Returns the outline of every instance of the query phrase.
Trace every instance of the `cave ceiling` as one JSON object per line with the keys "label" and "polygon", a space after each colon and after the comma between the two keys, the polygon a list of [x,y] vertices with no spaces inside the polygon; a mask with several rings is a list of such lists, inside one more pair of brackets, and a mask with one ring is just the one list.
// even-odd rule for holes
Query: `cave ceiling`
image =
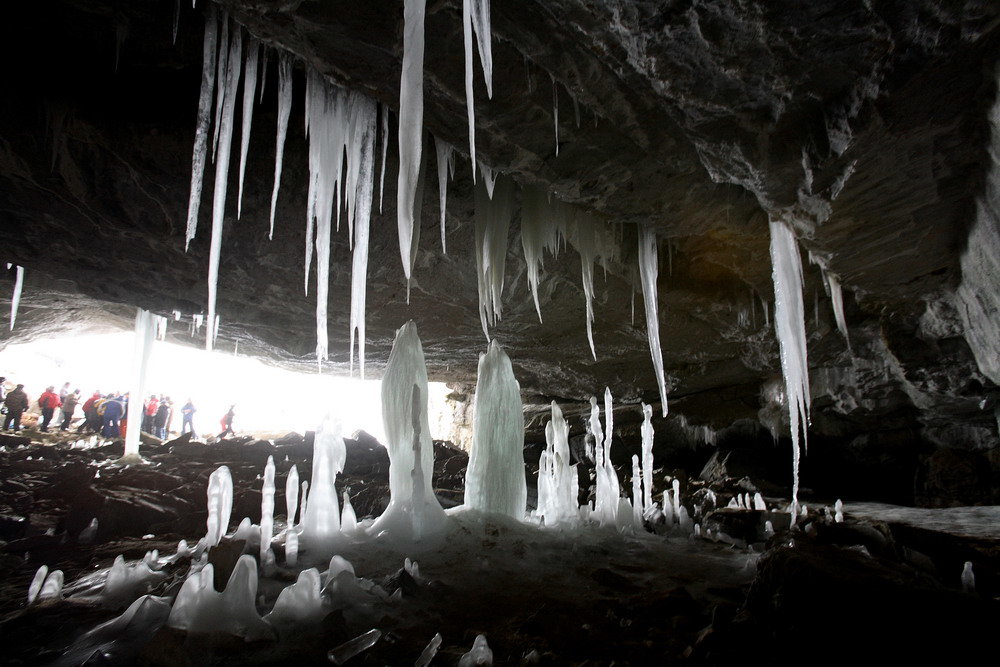
{"label": "cave ceiling", "polygon": [[[815,373],[852,368],[868,396],[847,410],[832,382],[814,382],[841,410],[877,415],[900,392],[926,415],[925,423],[962,413],[993,390],[964,345],[951,296],[960,279],[959,260],[990,163],[988,114],[995,97],[1000,5],[993,0],[954,2],[817,0],[645,2],[598,0],[493,1],[493,97],[488,98],[476,63],[477,148],[481,160],[525,187],[534,185],[600,216],[620,234],[620,260],[597,270],[594,332],[597,360],[588,351],[579,255],[571,248],[545,261],[540,293],[543,323],[534,314],[515,216],[508,249],[502,318],[491,333],[508,349],[525,395],[579,401],[607,386],[625,401],[658,401],[635,265],[636,225],[653,225],[660,240],[659,298],[664,361],[675,409],[717,427],[758,414],[761,385],[781,374],[770,316],[773,304],[767,220],[781,217],[795,228],[803,255],[810,361]],[[206,3],[181,3],[175,44],[173,0],[51,0],[9,7],[1,44],[8,64],[0,110],[0,259],[26,267],[24,311],[8,343],[54,330],[56,305],[90,323],[102,306],[126,323],[128,305],[188,315],[205,310],[212,181],[207,175],[197,237],[185,253],[184,240]],[[399,0],[226,0],[218,5],[264,45],[295,55],[295,90],[273,241],[267,238],[275,149],[277,58],[271,56],[251,135],[242,216],[236,220],[236,158],[232,167],[219,282],[220,343],[288,366],[315,368],[315,296],[302,292],[308,167],[302,103],[308,66],[398,112],[403,20]],[[460,154],[447,202],[447,255],[439,248],[437,182],[431,165],[423,201],[420,242],[409,303],[398,248],[395,203],[397,156],[393,121],[383,205],[373,210],[367,305],[368,356],[377,373],[398,327],[409,318],[418,323],[432,379],[474,383],[478,354],[487,343],[479,324],[473,237],[474,196],[468,159],[461,2],[432,0],[427,6],[424,75],[424,147],[433,162],[432,135],[453,144]],[[329,327],[332,370],[347,367],[351,261],[346,232],[333,236]],[[805,261],[809,252],[843,283],[853,350],[838,333],[819,270]],[[197,344],[182,325],[171,336]]]}

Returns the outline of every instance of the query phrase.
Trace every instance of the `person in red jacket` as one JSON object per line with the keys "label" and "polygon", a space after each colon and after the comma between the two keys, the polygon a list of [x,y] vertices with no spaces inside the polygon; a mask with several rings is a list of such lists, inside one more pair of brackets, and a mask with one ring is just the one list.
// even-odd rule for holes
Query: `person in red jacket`
{"label": "person in red jacket", "polygon": [[54,414],[55,409],[61,406],[62,402],[57,394],[54,393],[54,386],[49,386],[46,390],[40,397],[38,402],[41,409],[43,419],[40,429],[43,433],[48,431],[48,426]]}
{"label": "person in red jacket", "polygon": [[142,431],[152,434],[153,432],[153,422],[158,409],[158,399],[154,393],[145,404],[141,427]]}
{"label": "person in red jacket", "polygon": [[96,403],[102,399],[102,397],[99,391],[95,391],[93,395],[84,403],[82,408],[84,415],[84,420],[78,428],[78,432],[82,432],[88,430],[95,433],[100,430],[100,418],[97,412]]}

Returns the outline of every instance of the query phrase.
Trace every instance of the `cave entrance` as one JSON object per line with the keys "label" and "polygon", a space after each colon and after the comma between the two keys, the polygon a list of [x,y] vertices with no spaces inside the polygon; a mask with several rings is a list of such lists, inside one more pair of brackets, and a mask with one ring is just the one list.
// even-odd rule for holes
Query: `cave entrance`
{"label": "cave entrance", "polygon": [[[290,431],[314,430],[328,411],[341,421],[345,437],[362,429],[385,444],[379,380],[353,378],[339,375],[299,372],[270,365],[254,357],[219,351],[210,352],[166,341],[155,342],[147,377],[147,394],[170,396],[175,408],[171,430],[181,431],[180,409],[190,397],[197,409],[193,425],[200,436],[218,433],[220,418],[235,404],[234,427],[238,434],[252,434],[266,438],[279,437]],[[26,343],[10,344],[0,352],[0,372],[9,382],[22,383],[33,402],[49,385],[58,390],[66,382],[81,392],[81,403],[94,392],[128,392],[132,369],[133,333],[121,332],[41,338]],[[433,439],[449,440],[452,424],[446,384],[432,381],[429,385],[429,420]]]}

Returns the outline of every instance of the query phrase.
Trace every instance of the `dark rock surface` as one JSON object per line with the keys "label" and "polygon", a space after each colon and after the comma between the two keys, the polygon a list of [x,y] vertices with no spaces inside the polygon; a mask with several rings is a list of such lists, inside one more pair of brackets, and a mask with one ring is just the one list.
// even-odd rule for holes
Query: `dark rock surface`
{"label": "dark rock surface", "polygon": [[[477,141],[480,157],[524,186],[538,185],[623,227],[621,257],[596,284],[596,363],[588,356],[577,253],[547,259],[540,293],[544,323],[538,323],[528,293],[516,222],[511,228],[503,318],[494,332],[512,358],[527,402],[537,407],[556,397],[569,413],[606,384],[624,404],[658,400],[641,318],[632,325],[635,224],[653,225],[669,242],[660,255],[661,332],[673,413],[689,420],[656,421],[658,437],[704,446],[707,439],[686,426],[707,426],[717,433],[749,419],[783,431],[782,407],[766,389],[780,371],[772,328],[763,311],[772,307],[767,218],[780,216],[795,225],[802,247],[825,262],[844,284],[851,349],[837,332],[818,269],[806,265],[807,329],[811,370],[815,469],[857,470],[857,494],[938,504],[1000,501],[996,387],[977,362],[954,297],[966,235],[990,165],[988,111],[995,98],[1000,6],[989,0],[958,1],[678,2],[535,0],[493,6],[494,96],[489,101],[476,74]],[[129,325],[129,306],[196,314],[204,308],[212,177],[206,178],[198,236],[185,254],[183,238],[200,70],[203,1],[195,11],[182,5],[176,46],[171,41],[174,2],[162,1],[53,0],[14,6],[0,36],[5,61],[14,63],[0,105],[0,257],[27,267],[27,284],[17,328],[0,345],[49,333]],[[308,164],[302,124],[303,63],[397,110],[402,24],[399,1],[220,1],[257,38],[297,56],[295,94],[273,242],[266,240],[274,151],[276,73],[272,58],[263,102],[255,112],[241,220],[234,219],[237,166],[233,163],[220,278],[221,345],[297,367],[312,366],[315,303],[301,291]],[[395,328],[412,317],[420,327],[431,376],[468,389],[482,344],[474,276],[472,183],[462,157],[448,194],[448,255],[439,252],[433,175],[423,205],[423,227],[410,305],[398,259],[395,218],[396,148],[389,150],[384,209],[373,217],[368,289],[368,350],[375,372],[387,357]],[[445,0],[428,4],[425,94],[425,129],[464,151],[466,142],[460,2]],[[334,368],[347,364],[350,263],[346,234],[335,234],[332,251],[330,336]],[[976,459],[976,481],[959,484],[942,460]],[[554,150],[553,88],[560,104],[559,153]],[[669,450],[690,467],[701,466],[709,455],[680,456],[680,447]]]}

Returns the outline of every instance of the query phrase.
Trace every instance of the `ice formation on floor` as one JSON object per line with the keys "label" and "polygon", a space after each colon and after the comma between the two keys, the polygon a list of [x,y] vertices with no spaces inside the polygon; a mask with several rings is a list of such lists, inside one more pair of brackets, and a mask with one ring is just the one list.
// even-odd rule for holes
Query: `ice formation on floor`
{"label": "ice formation on floor", "polygon": [[124,446],[124,458],[137,458],[139,454],[140,430],[139,426],[142,422],[143,410],[143,402],[141,398],[145,396],[146,377],[149,359],[154,340],[154,334],[156,326],[156,317],[148,311],[141,309],[137,309],[134,327],[134,339],[132,376],[130,386],[130,395],[140,399],[128,401],[127,416],[128,422],[133,427],[127,429]]}
{"label": "ice formation on floor", "polygon": [[170,627],[197,633],[223,632],[250,640],[265,639],[273,636],[273,628],[258,615],[255,604],[258,585],[257,564],[252,555],[244,554],[239,558],[223,592],[217,592],[213,584],[214,566],[208,563],[198,572],[192,573],[184,582],[171,609],[167,622]]}
{"label": "ice formation on floor", "polygon": [[284,52],[280,52],[278,62],[279,78],[278,101],[278,114],[276,144],[274,178],[274,183],[271,200],[269,238],[273,240],[275,213],[283,166],[284,148],[292,102],[292,79],[293,73],[291,56]]}
{"label": "ice formation on floor", "polygon": [[299,477],[297,467],[293,464],[286,478],[285,494],[287,513],[286,520],[289,527],[294,526],[299,503],[299,494],[300,490],[299,483]]}
{"label": "ice formation on floor", "polygon": [[426,667],[431,664],[432,661],[436,655],[443,641],[443,639],[440,633],[436,633],[418,657],[414,664],[414,667]]}
{"label": "ice formation on floor", "polygon": [[388,507],[375,522],[370,531],[374,536],[386,530],[395,539],[416,540],[438,532],[444,524],[445,515],[433,492],[433,442],[430,435],[427,404],[428,396],[428,381],[422,345],[415,324],[410,320],[397,331],[381,385],[382,411],[386,445],[390,459],[389,484],[391,497]]}
{"label": "ice formation on floor", "polygon": [[263,619],[281,631],[296,626],[316,624],[328,613],[323,604],[321,580],[319,571],[315,568],[310,568],[300,572],[295,583],[283,589],[279,594],[271,611]]}
{"label": "ice formation on floor", "polygon": [[107,606],[116,607],[126,606],[132,603],[136,598],[149,592],[152,587],[166,578],[165,574],[154,570],[149,566],[153,559],[137,561],[131,565],[125,564],[124,556],[118,555],[108,573],[105,584],[100,594],[102,602]]}
{"label": "ice formation on floor", "polygon": [[312,555],[332,553],[340,538],[340,512],[335,482],[337,475],[343,471],[346,458],[346,447],[342,435],[339,421],[328,415],[315,431],[309,501],[304,507],[301,528],[301,537],[303,549],[308,550]]}
{"label": "ice formation on floor", "polygon": [[558,85],[553,75],[551,76],[553,97],[553,117],[554,127],[555,149],[555,155],[559,156],[559,116],[558,93]]}
{"label": "ice formation on floor", "polygon": [[611,391],[607,387],[604,397],[605,425],[602,430],[600,422],[600,412],[596,398],[591,397],[591,411],[589,426],[595,440],[595,467],[596,483],[595,502],[593,518],[602,525],[622,528],[632,524],[632,509],[628,500],[621,497],[620,483],[616,472],[611,462],[610,453],[613,435],[613,408]]}
{"label": "ice formation on floor", "polygon": [[[12,294],[10,316],[10,330],[13,330],[17,315],[23,287],[24,268],[20,266],[15,266],[16,274],[14,289]],[[8,263],[8,269],[12,267]]]}
{"label": "ice formation on floor", "polygon": [[579,522],[579,483],[576,466],[570,465],[569,426],[556,402],[551,403],[551,419],[545,428],[546,448],[540,456],[537,486],[537,506],[536,515],[542,518],[546,526],[565,524],[573,525]]}
{"label": "ice formation on floor", "polygon": [[241,138],[241,145],[238,187],[237,210],[237,220],[241,217],[245,172],[248,149],[253,116],[254,100],[258,78],[258,71],[260,55],[260,44],[257,40],[250,38],[245,55],[242,109]]}
{"label": "ice formation on floor", "polygon": [[[237,24],[232,31],[227,59],[224,90],[222,88],[221,120],[217,117],[218,145],[217,143],[215,183],[209,262],[207,320],[211,325],[215,320],[218,276],[227,192],[236,93],[241,73],[242,43],[242,30]],[[210,351],[214,344],[215,330],[206,335],[206,349]],[[220,49],[225,47],[220,43]]]}
{"label": "ice formation on floor", "polygon": [[208,508],[207,531],[204,540],[206,547],[216,546],[227,532],[232,509],[233,495],[233,483],[231,473],[227,466],[221,466],[210,475],[207,491]]}
{"label": "ice formation on floor", "polygon": [[466,474],[465,505],[473,509],[506,515],[519,520],[524,517],[527,493],[523,461],[524,423],[519,385],[514,376],[511,361],[496,341],[492,341],[486,353],[480,355],[473,411],[473,443]]}
{"label": "ice formation on floor", "polygon": [[382,636],[382,632],[377,629],[372,629],[355,638],[336,647],[328,652],[328,659],[333,663],[337,665],[343,664],[354,657],[367,650],[380,640]]}
{"label": "ice formation on floor", "polygon": [[975,593],[975,579],[972,562],[966,561],[963,566],[961,577],[962,590],[966,593]]}
{"label": "ice formation on floor", "polygon": [[446,208],[448,179],[454,179],[455,165],[455,150],[453,146],[435,136],[435,144],[437,163],[437,171],[439,187],[440,229],[442,252],[446,254]]}
{"label": "ice formation on floor", "polygon": [[653,499],[653,458],[654,430],[651,422],[652,406],[642,403],[643,422],[640,428],[642,459],[642,466],[641,470],[643,489],[642,511],[645,518],[657,510]]}
{"label": "ice formation on floor", "polygon": [[807,449],[808,402],[810,397],[804,319],[805,315],[802,294],[803,276],[800,257],[794,233],[788,224],[782,220],[772,219],[769,224],[771,237],[770,250],[775,296],[775,328],[781,351],[780,358],[785,384],[792,442],[793,462],[792,521],[794,525],[798,512],[799,467],[800,449],[799,443],[800,425],[803,444]]}
{"label": "ice formation on floor", "polygon": [[659,332],[658,301],[658,259],[655,233],[648,227],[642,225],[639,229],[638,254],[646,318],[648,341],[661,401],[662,416],[667,417],[668,405]]}
{"label": "ice formation on floor", "polygon": [[259,552],[261,560],[264,560],[268,551],[273,537],[273,522],[275,487],[275,465],[272,456],[268,456],[264,474],[262,492],[260,534],[260,547]]}
{"label": "ice formation on floor", "polygon": [[474,31],[476,39],[485,82],[487,89],[488,97],[492,99],[492,61],[490,0],[463,0],[463,23],[465,70],[465,87],[469,135],[469,151],[474,183],[476,179],[477,154],[475,139],[475,117],[473,75],[474,66],[472,44]]}
{"label": "ice formation on floor", "polygon": [[198,218],[200,207],[204,172],[207,153],[208,135],[210,127],[212,111],[211,107],[215,84],[215,72],[218,31],[218,13],[214,4],[210,3],[206,11],[205,34],[203,44],[203,65],[198,107],[195,140],[193,151],[191,185],[185,236],[185,250],[187,250],[190,242],[196,235]]}
{"label": "ice formation on floor", "polygon": [[501,315],[509,227],[514,214],[513,184],[508,178],[499,177],[492,196],[488,193],[485,181],[475,186],[475,244],[480,321],[485,337],[490,340],[489,327],[494,326]]}
{"label": "ice formation on floor", "polygon": [[485,635],[479,634],[475,639],[472,647],[469,652],[462,655],[458,663],[459,667],[466,667],[489,666],[493,665],[493,653],[488,644]]}
{"label": "ice formation on floor", "polygon": [[404,26],[398,138],[399,154],[399,166],[397,197],[397,216],[400,252],[406,281],[410,281],[415,258],[414,236],[416,209],[420,204],[417,194],[421,163],[423,124],[423,80],[425,0],[404,0]]}

